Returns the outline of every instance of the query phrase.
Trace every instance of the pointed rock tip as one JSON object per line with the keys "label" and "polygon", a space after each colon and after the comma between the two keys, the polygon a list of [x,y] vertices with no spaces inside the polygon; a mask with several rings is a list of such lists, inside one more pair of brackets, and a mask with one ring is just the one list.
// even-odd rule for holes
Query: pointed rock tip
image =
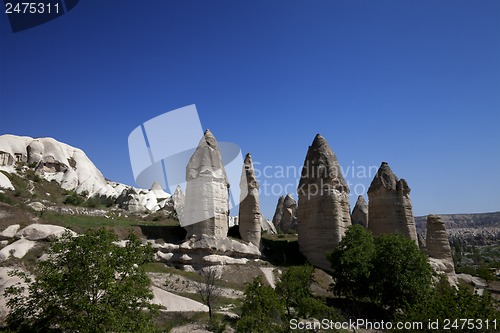
{"label": "pointed rock tip", "polygon": [[163,190],[162,186],[156,181],[154,181],[150,189],[151,190]]}
{"label": "pointed rock tip", "polygon": [[244,162],[245,160],[245,162],[249,161],[252,161],[252,157],[250,153],[247,153],[245,156]]}
{"label": "pointed rock tip", "polygon": [[361,204],[366,205],[366,201],[362,195],[359,195],[356,202],[356,205]]}
{"label": "pointed rock tip", "polygon": [[322,145],[327,142],[326,141],[326,140],[321,134],[317,133],[315,137],[312,144],[312,147],[317,147]]}

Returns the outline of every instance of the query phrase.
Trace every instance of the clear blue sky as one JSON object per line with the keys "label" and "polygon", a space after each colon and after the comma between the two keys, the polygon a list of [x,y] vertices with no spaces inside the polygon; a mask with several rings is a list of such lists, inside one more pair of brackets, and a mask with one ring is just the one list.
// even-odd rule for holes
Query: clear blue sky
{"label": "clear blue sky", "polygon": [[[353,195],[367,189],[374,174],[351,174],[387,161],[395,173],[409,182],[415,214],[500,211],[500,1],[453,0],[335,1],[276,0],[180,1],[81,0],[75,8],[60,18],[26,31],[12,34],[5,15],[0,13],[0,132],[38,137],[49,136],[83,149],[109,179],[129,184],[134,184],[128,153],[127,139],[130,132],[145,121],[170,110],[195,103],[204,128],[210,128],[218,140],[237,143],[268,171],[278,172],[280,167],[301,167],[308,147],[318,131],[328,140],[347,174]],[[284,178],[276,174],[266,181],[294,190],[296,179],[291,174]],[[272,218],[277,197],[271,194],[261,198],[265,216]]]}

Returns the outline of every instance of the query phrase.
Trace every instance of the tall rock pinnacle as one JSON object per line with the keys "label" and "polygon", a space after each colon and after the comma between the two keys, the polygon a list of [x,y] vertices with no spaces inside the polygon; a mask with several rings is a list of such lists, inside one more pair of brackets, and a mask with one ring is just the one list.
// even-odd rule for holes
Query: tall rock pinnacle
{"label": "tall rock pinnacle", "polygon": [[229,182],[225,170],[220,151],[216,140],[212,133],[207,129],[194,153],[190,159],[186,169],[186,191],[185,196],[184,219],[188,237],[193,235],[200,236],[203,234],[223,238],[227,237],[228,227],[229,199],[229,192],[228,194]]}
{"label": "tall rock pinnacle", "polygon": [[405,179],[398,179],[386,162],[382,163],[368,190],[369,203],[369,210],[368,227],[375,235],[397,233],[410,238],[418,244],[415,222],[412,210],[412,205],[409,194],[411,190]]}
{"label": "tall rock pinnacle", "polygon": [[357,224],[363,226],[364,228],[368,228],[368,206],[365,200],[362,195],[359,195],[354,208],[352,212],[351,217],[352,224]]}
{"label": "tall rock pinnacle", "polygon": [[436,259],[440,260],[444,266],[444,273],[454,273],[455,271],[451,250],[446,230],[444,223],[439,216],[433,215],[428,215],[427,220],[426,247],[429,256]]}
{"label": "tall rock pinnacle", "polygon": [[298,206],[297,210],[298,228],[298,240],[301,253],[306,256],[310,263],[327,271],[331,270],[326,254],[334,250],[342,238],[347,228],[351,223],[349,201],[349,188],[341,172],[339,164],[335,155],[326,140],[318,133],[307,152],[298,189]]}
{"label": "tall rock pinnacle", "polygon": [[297,208],[297,204],[294,198],[289,194],[285,196],[281,196],[279,197],[275,212],[273,219],[273,223],[275,226],[278,232],[288,233],[288,232],[297,230],[297,219],[296,214]]}
{"label": "tall rock pinnacle", "polygon": [[255,174],[251,155],[247,154],[245,158],[242,173],[241,182],[240,180],[241,198],[239,208],[239,231],[243,240],[251,243],[259,247],[261,239],[261,226],[260,222],[261,218],[259,198],[258,189],[259,191],[259,186]]}

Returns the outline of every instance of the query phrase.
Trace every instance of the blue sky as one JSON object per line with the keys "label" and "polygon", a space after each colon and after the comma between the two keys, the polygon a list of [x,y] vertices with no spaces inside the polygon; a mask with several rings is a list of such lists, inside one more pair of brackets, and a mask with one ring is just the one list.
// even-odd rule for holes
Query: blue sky
{"label": "blue sky", "polygon": [[[134,182],[128,154],[127,137],[134,128],[151,118],[182,106],[196,104],[204,128],[210,128],[218,140],[237,143],[244,153],[248,152],[272,177],[260,177],[276,188],[293,192],[296,180],[293,174],[275,174],[282,168],[299,168],[316,133],[321,133],[330,143],[351,184],[352,202],[367,189],[377,167],[386,160],[395,173],[409,182],[415,214],[500,211],[500,152],[500,1],[387,0],[383,1],[286,0],[172,1],[82,0],[72,11],[50,22],[22,32],[12,33],[5,15],[0,15],[0,132],[38,137],[49,136],[83,149],[108,179],[130,184]],[[261,197],[264,214],[271,219],[277,198],[273,193]]]}

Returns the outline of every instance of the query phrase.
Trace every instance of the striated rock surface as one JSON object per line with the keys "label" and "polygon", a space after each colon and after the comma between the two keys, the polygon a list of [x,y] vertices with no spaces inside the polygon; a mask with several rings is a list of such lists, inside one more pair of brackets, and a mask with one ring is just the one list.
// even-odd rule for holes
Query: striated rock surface
{"label": "striated rock surface", "polygon": [[184,219],[185,227],[187,230],[187,237],[194,235],[198,236],[205,235],[213,236],[223,238],[227,237],[228,227],[229,201],[229,192],[228,194],[229,182],[224,167],[220,151],[216,139],[210,131],[206,130],[203,137],[194,153],[190,159],[186,169],[186,179],[187,183],[185,196]]}
{"label": "striated rock surface", "polygon": [[318,134],[309,148],[306,156],[298,189],[298,207],[297,211],[298,227],[298,239],[300,251],[308,260],[312,264],[326,271],[330,271],[330,264],[325,255],[334,250],[351,224],[349,200],[349,188],[341,172],[339,164],[335,155],[326,140]]}
{"label": "striated rock surface", "polygon": [[353,209],[351,216],[351,220],[352,224],[357,224],[363,226],[364,228],[368,228],[368,206],[363,196],[359,195],[354,208]]}
{"label": "striated rock surface", "polygon": [[433,258],[441,260],[445,266],[444,273],[454,273],[454,265],[450,246],[445,225],[441,218],[432,214],[427,217],[427,224],[426,247],[429,256]]}
{"label": "striated rock surface", "polygon": [[398,179],[386,162],[382,163],[368,190],[369,204],[369,220],[368,228],[376,235],[398,233],[410,238],[418,244],[415,222],[412,209],[412,205],[409,194],[411,190],[405,179]]}
{"label": "striated rock surface", "polygon": [[247,154],[244,161],[241,180],[240,182],[241,196],[239,208],[239,231],[242,239],[259,247],[261,239],[261,226],[260,222],[261,218],[259,198],[259,186],[255,174],[251,155]]}

